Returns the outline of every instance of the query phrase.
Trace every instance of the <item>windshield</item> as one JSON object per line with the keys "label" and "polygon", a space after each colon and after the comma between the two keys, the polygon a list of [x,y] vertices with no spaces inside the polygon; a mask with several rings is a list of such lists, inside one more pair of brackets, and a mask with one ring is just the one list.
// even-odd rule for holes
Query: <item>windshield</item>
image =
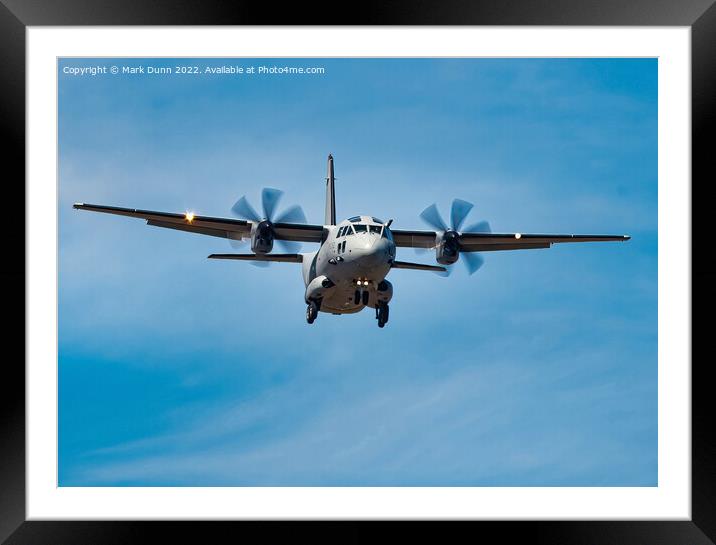
{"label": "windshield", "polygon": [[357,234],[358,233],[363,233],[367,232],[367,225],[363,224],[354,224],[353,226]]}

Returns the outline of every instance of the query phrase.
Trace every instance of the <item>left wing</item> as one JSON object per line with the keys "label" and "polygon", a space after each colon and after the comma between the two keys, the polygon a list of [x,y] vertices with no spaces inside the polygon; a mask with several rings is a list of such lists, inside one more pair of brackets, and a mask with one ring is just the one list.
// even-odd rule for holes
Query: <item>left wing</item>
{"label": "left wing", "polygon": [[[191,213],[172,213],[80,203],[75,203],[72,208],[78,209],[145,219],[148,225],[173,229],[205,235],[238,240],[250,237],[251,230],[253,225],[251,221],[195,215]],[[324,226],[304,224],[273,223],[275,239],[303,242],[316,242],[320,243],[323,239]]]}
{"label": "left wing", "polygon": [[[476,233],[464,232],[459,235],[460,250],[464,252],[472,252],[550,248],[552,244],[559,243],[613,241],[628,241],[631,237],[627,235],[561,235],[506,233],[502,234],[492,233]],[[396,246],[418,248],[435,248],[438,233],[434,231],[391,230]]]}

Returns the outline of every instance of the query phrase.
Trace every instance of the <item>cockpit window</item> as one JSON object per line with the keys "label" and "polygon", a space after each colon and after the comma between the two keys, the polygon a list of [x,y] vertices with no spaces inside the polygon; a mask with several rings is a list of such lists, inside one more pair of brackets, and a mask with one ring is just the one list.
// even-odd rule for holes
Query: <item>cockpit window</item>
{"label": "cockpit window", "polygon": [[380,235],[382,227],[381,225],[370,225],[369,227],[369,231],[370,233],[374,233]]}
{"label": "cockpit window", "polygon": [[350,225],[348,225],[340,227],[336,235],[336,238],[339,238],[353,234],[352,230]]}
{"label": "cockpit window", "polygon": [[373,222],[381,224],[383,224],[385,223],[381,220],[375,217],[372,217]]}
{"label": "cockpit window", "polygon": [[354,224],[354,226],[353,226],[357,234],[358,233],[363,233],[367,232],[367,225],[363,224]]}
{"label": "cockpit window", "polygon": [[348,221],[352,223],[360,222],[361,221],[361,217],[359,216],[355,216],[348,219]]}

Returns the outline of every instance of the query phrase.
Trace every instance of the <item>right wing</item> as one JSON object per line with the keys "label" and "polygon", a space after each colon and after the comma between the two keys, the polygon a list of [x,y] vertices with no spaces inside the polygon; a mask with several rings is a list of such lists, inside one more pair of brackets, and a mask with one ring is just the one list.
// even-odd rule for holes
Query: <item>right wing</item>
{"label": "right wing", "polygon": [[240,260],[249,261],[276,262],[287,262],[300,263],[304,260],[302,254],[274,254],[271,253],[267,254],[212,254],[207,257],[210,259]]}
{"label": "right wing", "polygon": [[[188,213],[173,213],[116,207],[112,206],[77,203],[72,208],[83,210],[134,217],[145,219],[148,225],[173,229],[205,235],[238,240],[249,238],[253,223],[249,221],[229,218],[223,218],[195,215]],[[274,223],[274,231],[276,239],[301,242],[322,242],[324,227],[317,225],[281,223]]]}

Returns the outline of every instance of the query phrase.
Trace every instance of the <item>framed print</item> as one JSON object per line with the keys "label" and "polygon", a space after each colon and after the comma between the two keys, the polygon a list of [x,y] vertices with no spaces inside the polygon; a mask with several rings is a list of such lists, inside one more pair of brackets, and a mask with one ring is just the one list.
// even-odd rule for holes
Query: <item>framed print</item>
{"label": "framed print", "polygon": [[[437,13],[427,8],[361,14],[368,26],[307,26],[302,18],[281,27],[258,11],[250,21],[204,5],[200,11],[125,10],[120,14],[31,4],[4,10],[6,70],[5,131],[25,185],[25,250],[7,254],[25,255],[25,357],[8,406],[2,530],[12,543],[124,540],[139,526],[164,532],[169,521],[336,520],[468,520],[516,537],[537,536],[543,542],[709,543],[713,536],[713,436],[708,422],[705,363],[692,355],[692,237],[705,231],[692,221],[692,178],[705,177],[705,132],[711,127],[714,8],[707,3],[622,14],[585,3],[572,14],[525,5],[520,14],[447,4]],[[698,302],[706,308],[712,288],[704,281]]]}

